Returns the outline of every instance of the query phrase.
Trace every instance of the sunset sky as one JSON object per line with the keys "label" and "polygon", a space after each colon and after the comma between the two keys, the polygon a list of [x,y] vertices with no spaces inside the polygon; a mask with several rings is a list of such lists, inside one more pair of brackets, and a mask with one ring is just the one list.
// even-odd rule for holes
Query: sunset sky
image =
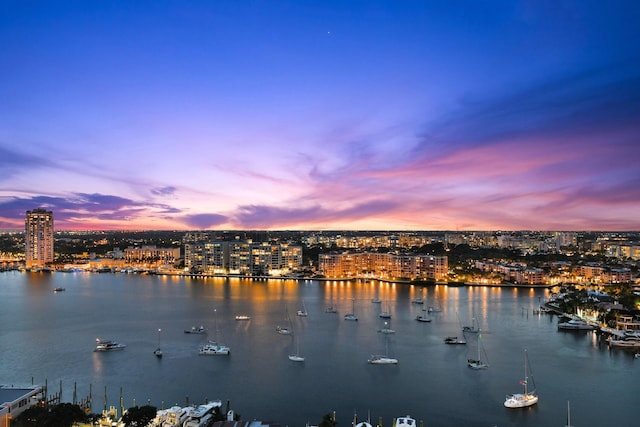
{"label": "sunset sky", "polygon": [[56,229],[181,229],[554,230],[640,230],[640,2],[588,0],[492,1],[160,1],[54,1],[4,0],[0,8],[0,229],[22,229],[26,210],[43,207],[53,211]]}

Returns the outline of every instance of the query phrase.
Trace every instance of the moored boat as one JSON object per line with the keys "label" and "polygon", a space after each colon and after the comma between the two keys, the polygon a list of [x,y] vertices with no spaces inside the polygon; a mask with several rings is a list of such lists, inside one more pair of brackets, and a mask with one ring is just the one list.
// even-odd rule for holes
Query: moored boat
{"label": "moored boat", "polygon": [[424,315],[418,314],[415,319],[420,322],[431,322],[432,320],[429,316],[425,315]]}
{"label": "moored boat", "polygon": [[395,423],[395,427],[416,427],[416,420],[411,417],[408,415],[406,416],[397,418]]}
{"label": "moored boat", "polygon": [[199,355],[229,355],[230,351],[230,348],[224,345],[219,344],[214,341],[210,341],[205,344],[200,346],[199,351]]}
{"label": "moored boat", "polygon": [[459,338],[456,336],[449,336],[444,339],[445,344],[458,345],[465,345],[467,340]]}
{"label": "moored boat", "polygon": [[109,340],[102,340],[98,338],[96,340],[97,345],[93,351],[100,352],[104,352],[124,349],[127,346],[124,344]]}
{"label": "moored boat", "polygon": [[192,326],[191,329],[185,330],[184,329],[184,333],[193,334],[204,334],[208,331],[207,330],[204,326]]}
{"label": "moored boat", "polygon": [[[524,379],[519,382],[524,388],[523,393],[518,393],[507,396],[503,405],[508,408],[519,408],[531,406],[538,402],[538,396],[535,389],[535,384],[533,384],[533,376],[529,374],[527,351],[525,349],[524,356]],[[533,385],[533,391],[528,390],[530,377]]]}
{"label": "moored boat", "polygon": [[358,321],[358,318],[355,313],[355,298],[352,302],[352,312],[344,315],[344,319],[350,321]]}
{"label": "moored boat", "polygon": [[236,315],[235,318],[235,320],[241,321],[244,320],[250,320],[251,318],[250,316],[246,315]]}
{"label": "moored boat", "polygon": [[481,334],[478,334],[477,343],[477,354],[476,358],[468,358],[467,362],[469,367],[476,370],[485,369],[489,367],[488,361],[486,355],[484,348],[481,343]]}
{"label": "moored boat", "polygon": [[640,348],[640,338],[630,337],[626,337],[621,339],[610,339],[608,342],[610,347],[629,348]]}
{"label": "moored boat", "polygon": [[372,355],[370,359],[369,358],[368,363],[373,364],[398,364],[398,359],[393,358],[383,355]]}
{"label": "moored boat", "polygon": [[596,326],[589,324],[585,320],[577,318],[573,318],[565,322],[560,322],[556,325],[559,330],[592,330],[596,329]]}

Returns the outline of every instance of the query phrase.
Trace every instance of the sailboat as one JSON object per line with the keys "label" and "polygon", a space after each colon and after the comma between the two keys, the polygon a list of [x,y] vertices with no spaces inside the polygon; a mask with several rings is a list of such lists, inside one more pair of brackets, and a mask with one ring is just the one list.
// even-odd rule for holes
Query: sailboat
{"label": "sailboat", "polygon": [[325,309],[325,313],[337,313],[337,310],[333,304],[333,296],[331,299],[331,304]]}
{"label": "sailboat", "polygon": [[528,356],[525,348],[524,355],[524,379],[520,383],[524,388],[524,392],[510,395],[508,395],[503,405],[508,408],[518,408],[532,406],[538,402],[538,396],[535,389],[535,384],[533,380],[533,376],[531,374],[531,380],[533,387],[533,392],[528,390],[529,377]]}
{"label": "sailboat", "polygon": [[206,344],[200,346],[199,353],[201,355],[229,355],[230,351],[230,347],[218,343],[218,337],[219,331],[217,323],[217,318],[216,311],[214,308],[215,330],[215,341],[210,341]]}
{"label": "sailboat", "polygon": [[158,329],[158,346],[153,352],[156,357],[161,358],[162,358],[163,353],[160,346],[160,337],[161,329]]}
{"label": "sailboat", "polygon": [[425,313],[416,315],[415,319],[420,322],[431,322],[432,320],[432,319],[428,314],[426,311]]}
{"label": "sailboat", "polygon": [[280,326],[279,324],[276,328],[277,333],[283,335],[290,335],[292,332],[291,324],[291,320],[290,320],[287,307],[285,305],[285,326]]}
{"label": "sailboat", "polygon": [[297,311],[297,315],[303,317],[307,317],[308,315],[304,301],[303,299],[302,302],[303,307],[302,309]]}
{"label": "sailboat", "polygon": [[475,317],[473,317],[471,326],[463,326],[462,329],[463,332],[474,333],[478,333],[480,332],[480,328],[479,327],[476,323],[476,321]]}
{"label": "sailboat", "polygon": [[296,362],[302,362],[306,359],[304,357],[300,356],[299,349],[299,343],[297,335],[295,339],[296,345],[296,350],[295,354],[291,354],[288,356],[289,360]]}
{"label": "sailboat", "polygon": [[368,359],[368,363],[373,364],[398,364],[398,359],[389,357],[388,354],[388,338],[389,337],[385,336],[385,354],[383,355],[372,355],[370,359]]}
{"label": "sailboat", "polygon": [[358,317],[355,314],[355,299],[353,299],[352,302],[352,312],[350,313],[345,314],[344,318],[345,320],[354,321],[358,321]]}
{"label": "sailboat", "polygon": [[[468,366],[473,369],[479,370],[480,369],[485,369],[489,367],[489,366],[484,349],[481,343],[481,334],[478,334],[477,345],[477,359],[469,358],[468,361]],[[481,357],[484,356],[484,360],[483,357]]]}
{"label": "sailboat", "polygon": [[379,315],[380,318],[386,319],[390,319],[391,317],[390,309],[390,305],[388,305],[388,307],[386,311],[381,311]]}

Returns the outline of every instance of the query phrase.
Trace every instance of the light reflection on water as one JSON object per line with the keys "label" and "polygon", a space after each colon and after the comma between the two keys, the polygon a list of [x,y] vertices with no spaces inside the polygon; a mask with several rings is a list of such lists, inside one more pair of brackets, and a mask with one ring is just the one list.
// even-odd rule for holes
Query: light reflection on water
{"label": "light reflection on water", "polygon": [[[637,374],[640,364],[629,352],[609,351],[595,333],[558,333],[555,316],[531,314],[549,292],[544,290],[451,286],[424,287],[371,281],[316,281],[177,278],[173,277],[76,273],[34,274],[11,272],[1,274],[0,299],[0,384],[18,384],[62,381],[67,401],[71,399],[72,384],[77,382],[78,396],[88,395],[91,383],[95,411],[102,410],[105,386],[109,404],[118,406],[121,387],[125,406],[148,401],[157,406],[202,402],[206,399],[231,400],[231,406],[246,419],[272,420],[291,427],[318,422],[325,413],[336,411],[340,425],[350,424],[354,411],[390,426],[393,418],[410,414],[427,426],[564,425],[567,401],[571,401],[573,425],[628,425],[633,415]],[[518,411],[506,410],[502,404],[507,393],[519,392],[523,348],[527,348],[541,397],[538,406]],[[483,341],[491,366],[487,371],[472,371],[466,367],[467,356],[475,351],[475,336],[468,337],[468,346],[446,346],[442,341],[445,336],[462,335],[461,326],[475,318],[483,331]],[[230,357],[198,357],[196,348],[210,336],[186,334],[182,330],[202,324],[213,330],[215,309],[222,336],[231,348]],[[388,336],[389,353],[400,360],[399,366],[375,366],[365,363],[371,354],[385,350],[385,336],[377,331],[384,322],[378,316],[382,308],[392,313],[391,324],[396,333]],[[294,347],[293,337],[277,335],[274,327],[282,321],[287,310],[306,362],[298,365],[287,360]],[[125,342],[126,350],[110,353],[94,353],[93,348],[97,337]],[[415,316],[430,305],[441,309],[430,323],[415,322]],[[163,359],[154,358],[158,328],[162,328]],[[354,307],[360,321],[346,322],[342,316]],[[304,301],[309,317],[295,316]],[[250,321],[234,321],[235,314],[250,314]],[[338,314],[324,313],[327,306],[336,306]],[[66,292],[52,293],[54,287],[65,287]],[[423,297],[424,306],[410,302]],[[379,297],[381,304],[370,302]]]}

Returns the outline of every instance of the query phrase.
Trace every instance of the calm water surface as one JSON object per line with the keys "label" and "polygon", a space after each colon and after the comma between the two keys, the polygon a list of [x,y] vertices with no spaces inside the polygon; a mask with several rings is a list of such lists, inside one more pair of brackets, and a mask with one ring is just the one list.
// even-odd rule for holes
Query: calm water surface
{"label": "calm water surface", "polygon": [[[319,422],[324,414],[335,411],[340,426],[349,426],[354,413],[390,427],[394,417],[409,415],[429,426],[565,426],[567,401],[571,401],[571,417],[573,426],[633,425],[637,417],[640,363],[630,352],[608,350],[594,332],[557,332],[555,316],[531,314],[548,291],[542,290],[434,286],[428,288],[373,282],[337,282],[223,279],[197,279],[151,276],[77,273],[42,274],[10,272],[0,274],[0,384],[24,385],[47,382],[54,391],[62,384],[64,401],[71,401],[75,382],[79,399],[93,391],[93,410],[98,413],[106,404],[118,406],[121,388],[126,407],[149,402],[158,407],[220,399],[246,419],[259,419],[296,427]],[[488,370],[474,371],[465,366],[468,355],[476,353],[476,337],[468,334],[468,346],[444,345],[445,336],[462,336],[461,324],[470,324],[475,317],[483,330],[482,339],[491,366]],[[525,347],[540,397],[538,406],[513,411],[502,407],[506,393],[520,392]],[[366,364],[370,354],[385,353],[385,336],[378,332],[384,322],[378,315],[383,309],[392,313],[389,326],[397,331],[388,337],[389,354],[399,359],[398,366],[378,366]],[[198,346],[214,336],[216,318],[223,342],[231,347],[231,356],[198,356]],[[294,338],[276,334],[275,327],[283,322],[288,310],[305,363],[289,362],[287,355],[295,351]],[[109,353],[93,353],[96,337],[127,343],[126,350]],[[415,322],[415,316],[428,306],[441,307],[431,323]],[[208,336],[183,333],[195,324],[209,327]],[[158,360],[152,353],[158,343],[158,328],[164,357]],[[359,322],[345,321],[342,316],[354,307]],[[250,314],[251,321],[235,321],[235,314]],[[294,313],[304,305],[310,315],[300,318]],[[331,304],[339,310],[337,314],[324,313]],[[425,298],[424,306],[412,303],[413,298]],[[53,293],[54,287],[65,287],[66,292]],[[382,299],[382,304],[371,303],[372,298]]]}

